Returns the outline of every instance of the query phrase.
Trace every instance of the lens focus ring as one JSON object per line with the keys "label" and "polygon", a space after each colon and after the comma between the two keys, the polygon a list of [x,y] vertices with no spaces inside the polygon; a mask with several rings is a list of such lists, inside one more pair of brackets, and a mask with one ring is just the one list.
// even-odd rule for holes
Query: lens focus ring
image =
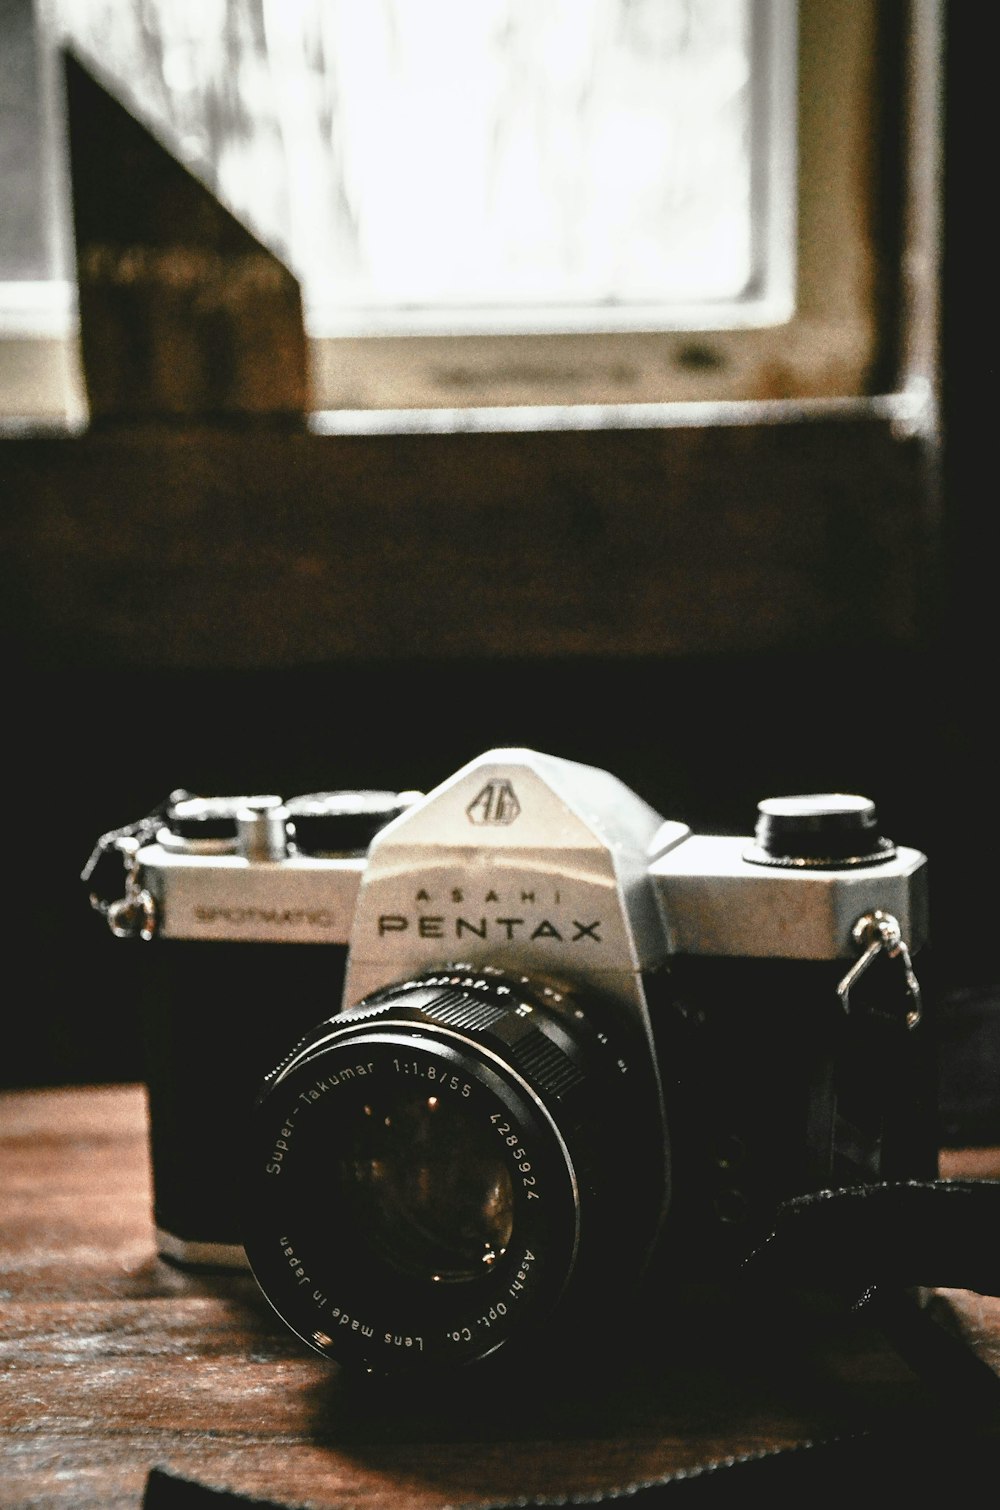
{"label": "lens focus ring", "polygon": [[566,1000],[559,992],[548,1008],[516,988],[518,983],[496,971],[481,975],[457,973],[426,978],[391,990],[391,999],[397,1003],[406,998],[409,1005],[418,1005],[423,1018],[502,1045],[506,1060],[522,1072],[541,1096],[562,1100],[585,1083],[586,1076],[578,1061],[580,1050],[552,1012]]}

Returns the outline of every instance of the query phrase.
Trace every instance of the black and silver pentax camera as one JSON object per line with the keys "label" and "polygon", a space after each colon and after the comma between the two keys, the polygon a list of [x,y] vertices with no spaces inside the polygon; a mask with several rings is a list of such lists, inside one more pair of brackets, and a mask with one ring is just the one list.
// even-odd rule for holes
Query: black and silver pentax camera
{"label": "black and silver pentax camera", "polygon": [[249,1264],[272,1306],[307,1344],[326,1356],[376,1372],[473,1361],[573,1315],[584,1330],[612,1296],[633,1291],[641,1274],[723,1278],[765,1232],[778,1204],[799,1193],[862,1182],[934,1177],[934,1092],[914,964],[927,936],[925,855],[881,837],[871,801],[848,795],[773,798],[760,803],[754,837],[706,837],[663,817],[607,772],[530,751],[492,750],[427,793],[321,793],[295,798],[195,798],[180,794],[144,823],[106,835],[84,875],[90,885],[113,855],[122,899],[94,894],[116,933],[152,940],[142,959],[156,1217],[162,1254],[180,1264]]}

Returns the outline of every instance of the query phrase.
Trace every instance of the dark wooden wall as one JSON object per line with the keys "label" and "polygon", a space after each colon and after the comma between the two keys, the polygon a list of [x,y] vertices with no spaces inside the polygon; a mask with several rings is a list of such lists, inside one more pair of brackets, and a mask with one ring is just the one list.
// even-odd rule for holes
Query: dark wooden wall
{"label": "dark wooden wall", "polygon": [[87,905],[77,875],[98,833],[141,815],[171,789],[298,791],[357,785],[428,788],[485,747],[520,744],[610,767],[662,811],[704,829],[749,832],[759,797],[783,790],[859,789],[873,794],[894,837],[934,850],[937,811],[925,801],[941,737],[926,721],[930,657],[919,589],[926,559],[919,528],[927,476],[920,442],[899,438],[884,417],[859,415],[810,423],[527,435],[335,437],[248,431],[105,430],[70,440],[6,440],[0,453],[4,509],[2,612],[9,682],[7,747],[13,931],[8,955],[24,985],[21,1050],[3,1069],[8,1080],[111,1079],[135,1075],[143,945],[117,944]]}
{"label": "dark wooden wall", "polygon": [[6,499],[4,611],[11,637],[33,659],[141,667],[274,668],[372,658],[661,656],[916,644],[921,630],[923,459],[919,443],[898,438],[888,420],[858,404],[846,415],[763,423],[508,434],[320,436],[261,429],[104,427],[80,438],[7,440],[0,453]]}

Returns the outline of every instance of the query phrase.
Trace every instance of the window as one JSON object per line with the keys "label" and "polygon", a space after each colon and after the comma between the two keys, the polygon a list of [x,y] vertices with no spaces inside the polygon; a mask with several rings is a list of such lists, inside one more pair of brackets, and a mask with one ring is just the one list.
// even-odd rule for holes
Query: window
{"label": "window", "polygon": [[[902,5],[851,0],[803,0],[799,8],[797,287],[794,318],[767,328],[555,335],[335,337],[319,344],[317,393],[334,407],[302,426],[94,423],[79,434],[24,425],[0,428],[0,495],[6,499],[2,592],[9,661],[54,673],[41,705],[60,749],[67,688],[88,708],[108,709],[122,761],[108,761],[106,739],[95,738],[74,772],[141,781],[169,745],[201,746],[201,719],[170,713],[206,706],[228,754],[251,757],[263,741],[330,759],[362,751],[365,785],[373,779],[372,761],[400,750],[393,687],[409,688],[409,667],[430,667],[403,745],[469,739],[469,717],[495,730],[488,742],[529,742],[534,709],[587,733],[574,748],[615,769],[645,750],[664,784],[686,750],[699,784],[708,781],[698,751],[713,754],[717,794],[732,795],[758,759],[770,785],[789,754],[808,746],[829,776],[831,740],[862,760],[879,751],[893,773],[927,786],[910,712],[922,705],[893,679],[893,655],[919,645],[931,614],[942,547],[935,404],[921,404],[913,379],[936,385],[938,107],[946,10],[931,0]],[[345,394],[341,375],[366,343],[398,364]],[[189,695],[187,672],[235,675],[229,702]],[[715,673],[733,655],[743,718],[731,719],[733,681]],[[317,667],[316,696],[277,674]],[[109,669],[108,686],[76,677],[80,667]],[[267,697],[242,673],[276,673]],[[625,404],[666,395],[711,402]],[[378,703],[385,738],[373,733],[368,704]],[[800,719],[804,698],[821,716]]]}
{"label": "window", "polygon": [[[7,335],[0,374],[3,408],[56,413],[80,400],[73,381],[72,302],[55,42],[66,37],[101,78],[296,271],[303,283],[316,410],[345,410],[822,396],[870,391],[879,358],[877,180],[865,148],[877,103],[874,7],[778,0],[496,0],[472,8],[458,0],[286,6],[271,0],[128,5],[110,0],[37,0],[40,113],[19,112],[15,231],[0,242],[10,280],[0,295]],[[19,52],[29,48],[29,6],[5,0]],[[27,200],[38,185],[48,218]],[[22,62],[14,80],[33,88]]]}

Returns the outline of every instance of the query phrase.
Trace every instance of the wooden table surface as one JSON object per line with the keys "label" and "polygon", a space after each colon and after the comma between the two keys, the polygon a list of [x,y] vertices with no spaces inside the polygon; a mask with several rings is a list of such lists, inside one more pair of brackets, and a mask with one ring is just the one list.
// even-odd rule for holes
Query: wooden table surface
{"label": "wooden table surface", "polygon": [[[592,1493],[735,1455],[752,1454],[864,1426],[890,1426],[929,1404],[928,1387],[890,1349],[848,1326],[804,1368],[761,1363],[760,1373],[719,1373],[658,1347],[631,1368],[607,1368],[597,1356],[570,1378],[464,1380],[453,1396],[422,1386],[387,1398],[305,1350],[270,1313],[248,1276],[187,1276],[156,1258],[151,1221],[144,1092],[138,1085],[0,1093],[0,1505],[7,1507],[140,1507],[148,1473],[156,1465],[212,1486],[314,1507],[361,1505],[367,1510],[476,1505],[528,1496]],[[1000,1373],[1000,1301],[944,1290],[933,1301]],[[943,1172],[1000,1175],[1000,1153],[948,1154]]]}

